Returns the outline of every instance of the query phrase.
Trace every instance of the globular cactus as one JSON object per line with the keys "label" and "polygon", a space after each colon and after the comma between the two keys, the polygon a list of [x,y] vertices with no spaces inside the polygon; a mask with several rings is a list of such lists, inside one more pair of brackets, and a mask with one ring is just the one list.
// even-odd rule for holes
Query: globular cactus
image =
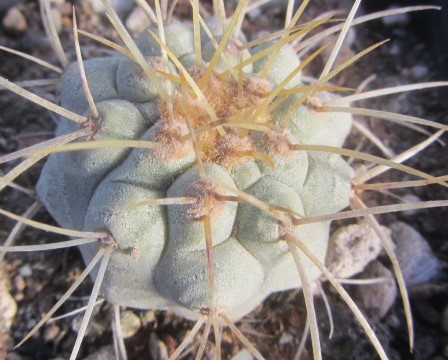
{"label": "globular cactus", "polygon": [[[360,198],[363,183],[374,177],[378,168],[357,175],[342,156],[348,156],[419,176],[429,182],[447,186],[444,181],[400,164],[402,159],[390,160],[342,148],[354,122],[351,114],[361,110],[350,107],[350,101],[379,95],[365,94],[343,97],[333,93],[350,90],[327,83],[340,71],[377,46],[373,46],[331,71],[339,41],[321,75],[313,84],[302,80],[302,71],[324,48],[300,59],[291,43],[327,21],[319,19],[297,28],[296,23],[307,2],[293,16],[289,13],[285,30],[262,41],[248,42],[240,27],[247,1],[240,1],[233,16],[226,20],[221,1],[214,2],[216,15],[201,19],[197,1],[193,1],[193,25],[175,21],[163,24],[156,0],[159,23],[133,41],[107,1],[107,13],[127,48],[112,43],[117,55],[83,60],[78,52],[78,61],[65,66],[60,82],[60,107],[40,100],[2,78],[0,84],[59,113],[55,140],[0,159],[3,163],[26,155],[30,158],[0,180],[0,191],[33,163],[50,154],[36,186],[39,199],[62,228],[40,225],[2,210],[2,214],[27,224],[82,239],[68,240],[66,246],[78,244],[87,267],[80,279],[90,274],[95,284],[71,359],[76,357],[99,290],[116,310],[120,306],[142,309],[172,310],[183,318],[198,320],[187,340],[191,340],[206,320],[207,326],[196,357],[201,357],[212,325],[217,343],[220,338],[220,322],[228,326],[258,359],[263,357],[232,324],[251,311],[273,292],[303,287],[310,325],[315,358],[320,359],[319,337],[312,297],[312,284],[323,278],[329,280],[353,311],[382,359],[387,357],[378,340],[362,314],[325,265],[332,219],[365,216],[378,236],[382,236],[373,214],[398,210],[446,205],[446,201],[366,210]],[[409,304],[399,268],[386,240],[384,245],[394,264],[409,320]],[[415,122],[445,130],[438,124],[383,113],[378,115],[394,121]],[[33,330],[32,335],[75,289],[74,285]],[[352,21],[350,15],[340,34],[341,42]],[[188,342],[183,342],[172,357],[179,356]],[[350,205],[355,209],[353,213],[337,214]],[[14,251],[20,248],[4,246],[2,251]],[[398,88],[385,91],[390,93],[407,90]],[[434,82],[425,87],[446,85]],[[408,330],[412,342],[412,325]],[[221,357],[218,344],[216,358]]]}
{"label": "globular cactus", "polygon": [[[282,207],[302,216],[313,216],[337,212],[348,205],[352,170],[339,155],[294,151],[291,147],[296,144],[341,146],[351,128],[351,114],[319,113],[306,104],[295,108],[285,131],[280,132],[280,124],[297,96],[291,96],[273,112],[256,114],[269,94],[301,63],[289,45],[284,44],[264,80],[260,76],[265,58],[254,63],[253,69],[247,69],[241,79],[218,77],[226,68],[226,59],[232,66],[232,51],[239,48],[230,42],[202,91],[224,129],[221,135],[204,107],[191,89],[183,91],[180,85],[173,86],[171,95],[160,94],[152,79],[147,78],[138,64],[127,58],[118,56],[86,60],[84,65],[91,93],[99,113],[97,120],[91,117],[77,62],[70,65],[64,73],[61,82],[61,107],[88,117],[95,131],[92,140],[148,140],[154,149],[131,149],[123,148],[90,150],[52,154],[43,169],[37,187],[40,198],[58,223],[63,227],[86,231],[107,231],[117,242],[118,249],[112,255],[102,289],[107,299],[115,304],[140,308],[171,309],[188,318],[197,318],[203,310],[216,307],[236,320],[250,311],[272,292],[301,287],[293,258],[283,238],[289,230],[308,246],[319,259],[324,263],[329,236],[329,221],[286,229],[270,214],[250,204],[226,199],[242,191],[271,205]],[[200,81],[207,64],[189,64],[195,53],[193,28],[174,22],[165,27],[167,46],[184,65],[196,81]],[[164,69],[160,46],[148,31],[136,41],[151,70]],[[61,136],[77,130],[79,125],[61,117],[55,134]],[[208,281],[207,251],[213,252],[215,272],[213,289]],[[98,250],[97,244],[80,247],[86,262],[90,262]],[[165,199],[180,199],[168,208],[143,203]],[[307,276],[313,281],[321,272],[304,259]],[[211,40],[203,39],[203,60],[211,60]],[[198,154],[188,138],[190,125],[196,133]],[[259,124],[263,131],[246,130],[238,125]],[[300,85],[300,78],[296,76],[290,86]],[[206,236],[211,237],[212,247],[207,249]],[[203,227],[206,219],[210,224],[210,233]],[[330,99],[329,93],[320,93],[318,97]],[[170,68],[170,74],[179,76],[175,69]],[[272,131],[265,131],[265,125],[271,125]],[[186,198],[191,200],[185,204],[179,203]],[[196,130],[208,125],[210,129]]]}

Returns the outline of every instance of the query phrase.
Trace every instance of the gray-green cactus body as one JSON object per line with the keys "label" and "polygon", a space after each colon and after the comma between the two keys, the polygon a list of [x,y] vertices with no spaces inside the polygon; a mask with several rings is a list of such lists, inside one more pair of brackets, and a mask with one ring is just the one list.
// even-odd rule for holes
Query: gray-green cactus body
{"label": "gray-green cactus body", "polygon": [[[262,132],[226,128],[224,134],[200,132],[197,137],[203,151],[198,155],[189,137],[188,124],[200,129],[207,114],[194,94],[182,93],[174,83],[171,98],[163,98],[137,65],[124,56],[88,60],[84,63],[91,91],[100,114],[92,140],[146,140],[158,146],[151,148],[109,148],[52,154],[45,165],[37,187],[40,198],[60,225],[79,230],[109,232],[118,245],[109,263],[101,291],[111,303],[138,308],[170,309],[188,318],[197,318],[204,309],[216,307],[234,319],[244,316],[272,292],[300,287],[299,276],[284,237],[284,229],[277,219],[249,199],[256,199],[279,209],[287,209],[301,218],[336,212],[348,205],[352,170],[338,154],[278,150],[275,139]],[[286,45],[273,60],[265,82],[257,76],[269,59],[264,59],[244,68],[244,81],[238,85],[235,79],[225,80],[213,77],[204,94],[220,119],[247,114],[261,106],[264,96],[259,85],[265,90],[280,84],[301,62]],[[292,145],[307,144],[341,146],[351,127],[351,116],[316,112],[304,103],[293,110],[287,129],[278,137]],[[89,110],[76,62],[62,76],[61,105],[78,114],[89,115]],[[322,262],[325,258],[329,236],[329,221],[295,227],[290,235],[303,242]],[[194,56],[193,33],[188,25],[173,23],[166,27],[167,45],[177,57],[185,60]],[[136,41],[151,68],[158,70],[162,64],[160,48],[148,31]],[[250,55],[233,53],[232,43],[220,60],[217,71],[224,71]],[[297,96],[289,96],[267,119],[273,124],[281,123]],[[60,135],[75,131],[79,126],[61,117],[56,131]],[[202,34],[203,61],[211,61],[214,49],[213,44]],[[210,267],[206,243],[208,234],[211,238],[214,272],[213,289],[210,288]],[[321,272],[301,254],[309,280],[317,279]],[[81,246],[82,254],[86,262],[92,260],[100,244]],[[189,200],[160,206],[157,201],[164,198]],[[290,82],[289,87],[300,85],[300,74]],[[204,70],[195,68],[191,73],[199,79]],[[249,198],[236,200],[240,191],[244,191]],[[220,26],[211,29],[215,36],[221,36]],[[179,76],[172,63],[167,72]],[[199,155],[206,179],[197,166]],[[242,100],[236,97],[242,89],[247,92]],[[264,153],[271,161],[253,155]],[[323,101],[331,95],[317,94]],[[206,221],[210,222],[210,235],[206,229]]]}

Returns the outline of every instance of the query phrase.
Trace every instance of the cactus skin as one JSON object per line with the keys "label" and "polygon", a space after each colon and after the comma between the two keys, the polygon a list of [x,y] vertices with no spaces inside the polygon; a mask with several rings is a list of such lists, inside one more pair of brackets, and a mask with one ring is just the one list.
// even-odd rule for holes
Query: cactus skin
{"label": "cactus skin", "polygon": [[[170,309],[187,318],[196,319],[204,308],[218,307],[235,321],[248,313],[272,292],[301,287],[300,279],[277,220],[251,204],[228,201],[220,201],[209,209],[215,268],[214,301],[207,282],[208,272],[202,209],[194,205],[147,206],[129,207],[142,200],[193,196],[198,198],[210,188],[221,195],[233,196],[232,188],[242,190],[267,203],[289,209],[306,217],[336,212],[348,205],[352,168],[337,154],[278,151],[274,138],[266,140],[267,135],[253,131],[228,130],[224,141],[204,139],[202,145],[210,153],[202,159],[208,183],[200,180],[195,152],[189,140],[182,144],[169,136],[188,134],[187,124],[180,119],[173,121],[167,117],[163,101],[153,85],[130,59],[118,56],[93,59],[84,62],[91,91],[100,114],[94,139],[142,139],[164,144],[161,149],[99,149],[53,154],[45,165],[37,186],[38,194],[48,210],[61,226],[86,231],[109,231],[120,247],[112,255],[101,290],[109,301],[119,305],[145,309]],[[351,116],[347,114],[318,113],[306,104],[294,110],[285,134],[290,143],[341,146],[351,127]],[[267,74],[267,82],[256,76],[263,67],[263,60],[244,68],[246,96],[250,104],[241,110],[255,109],[258,105],[255,90],[261,88],[270,92],[301,62],[286,44]],[[166,45],[193,74],[201,71],[190,67],[194,58],[193,31],[188,26],[175,22],[166,26]],[[63,74],[61,86],[61,106],[80,114],[88,115],[88,107],[79,75],[78,65],[74,63]],[[329,222],[297,226],[292,231],[321,261],[325,259],[329,237]],[[146,31],[136,42],[152,68],[156,69],[161,63],[160,48]],[[210,103],[230,95],[225,91],[237,85],[231,81],[221,85],[219,78],[212,76],[210,88],[205,94]],[[274,168],[254,157],[231,154],[233,143],[243,146],[246,141],[247,148],[266,153],[275,164]],[[296,97],[292,96],[268,117],[275,123],[280,123]],[[57,130],[58,135],[73,131],[78,126],[61,117]],[[320,273],[306,257],[302,258],[309,280],[318,278]],[[99,247],[95,244],[81,247],[84,260],[89,263]],[[219,61],[217,71],[226,70],[227,63],[235,64],[230,45],[226,61]],[[210,43],[203,37],[203,59],[211,60]],[[300,83],[300,74],[288,85],[293,87]],[[319,92],[318,96],[326,100],[330,94]],[[221,35],[217,26],[215,36]],[[230,152],[221,156],[220,150]],[[245,41],[242,34],[237,41]],[[193,107],[198,105],[190,97]],[[174,67],[169,71],[177,75]]]}

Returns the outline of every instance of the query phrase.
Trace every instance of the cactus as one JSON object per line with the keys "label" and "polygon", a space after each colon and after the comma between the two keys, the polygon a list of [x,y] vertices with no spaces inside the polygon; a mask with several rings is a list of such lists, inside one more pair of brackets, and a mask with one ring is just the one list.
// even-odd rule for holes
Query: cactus
{"label": "cactus", "polygon": [[[170,309],[188,318],[197,319],[203,310],[218,307],[235,321],[250,311],[272,292],[301,287],[293,258],[283,237],[286,230],[268,213],[250,204],[225,200],[243,191],[269,204],[282,207],[304,216],[330,214],[348,206],[352,170],[340,156],[289,150],[288,146],[296,144],[318,144],[340,147],[351,128],[351,114],[321,114],[304,105],[295,109],[285,132],[248,131],[238,126],[241,122],[256,124],[281,123],[296,97],[288,99],[270,115],[253,115],[269,93],[287,77],[288,69],[297,68],[301,61],[288,45],[283,45],[265,80],[258,74],[263,68],[263,61],[255,61],[253,73],[250,68],[240,79],[219,79],[218,74],[226,69],[223,59],[202,90],[216,117],[223,122],[223,135],[216,129],[203,131],[195,130],[199,149],[197,154],[189,141],[182,142],[181,138],[189,134],[189,124],[194,129],[211,122],[209,114],[194,92],[173,84],[171,96],[160,94],[151,79],[147,79],[137,64],[128,58],[108,57],[83,61],[91,93],[99,114],[98,119],[91,119],[95,141],[116,140],[147,140],[154,144],[154,149],[102,149],[52,154],[43,169],[37,187],[40,198],[56,221],[63,227],[85,231],[107,231],[116,241],[119,249],[112,255],[102,289],[107,299],[115,304],[139,308]],[[83,90],[78,63],[72,63],[64,73],[61,82],[61,107],[88,117],[90,112]],[[193,58],[195,50],[192,27],[174,22],[165,27],[167,45],[179,60]],[[323,263],[329,236],[329,221],[293,228],[293,233],[305,243]],[[163,69],[160,47],[148,31],[135,41],[152,71]],[[60,136],[77,130],[78,124],[61,117],[55,133]],[[212,252],[216,270],[213,287],[208,282],[207,250]],[[98,251],[98,245],[80,247],[87,264]],[[205,65],[186,68],[198,83],[204,75]],[[174,203],[166,208],[151,204],[132,207],[140,202],[174,199]],[[304,266],[311,281],[321,273],[308,261]],[[210,60],[210,40],[203,39],[202,58]],[[212,244],[208,250],[205,237],[210,236]],[[182,197],[191,199],[190,203],[180,204]],[[210,234],[204,227],[205,220],[210,223]],[[180,76],[175,69],[170,69],[171,75]],[[227,127],[228,119],[232,119],[234,127]],[[332,98],[325,91],[319,97]],[[239,94],[238,81],[243,83]],[[133,281],[125,281],[131,275]]]}
{"label": "cactus", "polygon": [[[315,358],[320,358],[319,338],[310,285],[323,277],[331,282],[353,310],[381,358],[386,359],[386,355],[374,333],[361,313],[324,265],[330,236],[330,223],[339,211],[351,205],[360,211],[346,216],[365,215],[375,230],[378,224],[372,214],[396,210],[392,208],[365,211],[356,186],[371,179],[356,174],[342,156],[350,156],[402,171],[445,186],[444,181],[393,161],[342,148],[353,124],[349,97],[342,97],[334,92],[348,90],[326,84],[335,74],[378,45],[373,46],[331,71],[331,59],[317,81],[309,85],[301,79],[301,72],[324,48],[300,59],[290,42],[325,23],[319,20],[294,28],[304,3],[277,38],[258,43],[248,42],[238,26],[245,12],[247,1],[240,1],[230,21],[223,20],[223,10],[216,1],[216,16],[201,19],[197,2],[193,1],[193,25],[174,21],[151,28],[134,41],[125,30],[111,6],[106,3],[107,14],[128,48],[116,46],[117,55],[82,60],[79,51],[77,61],[65,66],[60,83],[60,106],[51,108],[59,114],[55,140],[3,159],[5,161],[28,155],[32,162],[49,155],[36,186],[38,197],[61,228],[31,224],[80,239],[68,240],[66,246],[79,245],[84,261],[95,284],[71,359],[76,357],[99,290],[116,307],[171,310],[182,317],[197,321],[189,341],[205,321],[207,324],[197,357],[202,355],[211,325],[219,334],[219,320],[228,325],[258,359],[263,357],[233,325],[274,292],[303,287],[307,309],[310,315],[312,341]],[[2,79],[1,85],[32,99],[28,92]],[[409,320],[409,305],[399,269],[396,270]],[[2,178],[2,188],[10,184],[23,168]],[[417,208],[447,205],[443,202],[413,205]],[[27,220],[2,210],[2,214],[30,224]],[[59,301],[32,333],[60,306]],[[350,16],[341,32],[341,41],[350,24]],[[445,130],[444,126],[427,121],[425,125]],[[339,105],[332,110],[325,110],[325,103]],[[5,246],[2,251],[13,251],[19,248]],[[180,355],[186,342],[172,356]],[[393,261],[394,255],[386,246]]]}

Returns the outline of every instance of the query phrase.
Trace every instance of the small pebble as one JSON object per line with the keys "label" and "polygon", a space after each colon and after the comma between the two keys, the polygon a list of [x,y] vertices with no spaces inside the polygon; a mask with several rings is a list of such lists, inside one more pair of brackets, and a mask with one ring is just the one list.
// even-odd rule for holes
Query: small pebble
{"label": "small pebble", "polygon": [[151,323],[155,321],[156,320],[154,311],[152,310],[150,310],[141,315],[140,320],[142,325],[145,326],[146,326]]}
{"label": "small pebble", "polygon": [[282,345],[288,344],[293,342],[294,338],[291,334],[284,332],[283,332],[279,340],[279,344]]}
{"label": "small pebble", "polygon": [[[404,203],[416,203],[421,201],[421,199],[417,196],[413,194],[407,194],[402,197],[403,204]],[[412,210],[407,210],[402,212],[402,214],[408,216],[412,216],[420,212],[422,210],[420,209],[414,209]]]}
{"label": "small pebble", "polygon": [[395,56],[400,55],[401,53],[401,48],[399,44],[393,43],[388,49],[390,55]]}
{"label": "small pebble", "polygon": [[32,275],[32,270],[29,264],[24,264],[26,265],[21,266],[18,270],[19,275],[23,277],[28,277]]}
{"label": "small pebble", "polygon": [[136,7],[130,14],[127,18],[125,22],[126,27],[135,35],[137,35],[141,33],[151,25],[151,21],[150,20],[144,11],[141,7]]}
{"label": "small pebble", "polygon": [[12,7],[14,8],[10,8],[3,19],[2,25],[5,31],[15,34],[19,34],[24,33],[27,29],[28,25],[26,20],[22,12],[16,7]]}
{"label": "small pebble", "polygon": [[419,64],[416,64],[418,65],[414,65],[411,69],[411,72],[412,76],[416,79],[421,79],[428,75],[429,70],[427,66]]}
{"label": "small pebble", "polygon": [[402,270],[406,285],[410,287],[425,283],[437,275],[440,270],[440,265],[438,260],[433,253],[427,242],[415,229],[403,222],[395,222],[390,227],[392,233],[392,237],[396,246],[395,252]]}
{"label": "small pebble", "polygon": [[121,312],[121,317],[120,315],[122,331],[122,335],[124,339],[131,337],[137,333],[141,326],[141,322],[139,317],[133,312],[129,310],[126,310]]}
{"label": "small pebble", "polygon": [[255,8],[247,13],[248,18],[251,20],[255,20],[259,19],[260,16],[262,16],[262,12],[260,8]]}
{"label": "small pebble", "polygon": [[49,342],[54,341],[59,334],[60,333],[60,329],[58,325],[54,323],[53,323],[46,326],[44,331],[43,338],[45,342]]}
{"label": "small pebble", "polygon": [[[104,333],[108,327],[110,325],[104,322],[105,319],[98,316],[95,317],[95,314],[99,312],[99,307],[95,307],[93,311],[92,316],[87,327],[86,331],[85,336],[90,336],[94,337],[99,336]],[[80,328],[83,319],[84,313],[81,313],[73,318],[71,325],[72,330],[78,332]]]}
{"label": "small pebble", "polygon": [[245,349],[242,349],[242,350],[232,357],[231,360],[252,360],[254,359],[252,354],[251,354],[249,350]]}
{"label": "small pebble", "polygon": [[159,339],[155,333],[151,333],[150,336],[149,344],[149,348],[151,356],[151,359],[156,360],[164,360],[168,359],[168,351],[166,345],[161,341]]}
{"label": "small pebble", "polygon": [[368,309],[373,309],[377,310],[380,317],[381,318],[385,316],[393,304],[397,296],[397,288],[393,273],[378,261],[372,261],[362,273],[362,278],[368,279],[371,278],[383,278],[386,280],[377,284],[365,285],[361,285],[357,287],[355,293],[357,298],[359,298],[364,307]]}

